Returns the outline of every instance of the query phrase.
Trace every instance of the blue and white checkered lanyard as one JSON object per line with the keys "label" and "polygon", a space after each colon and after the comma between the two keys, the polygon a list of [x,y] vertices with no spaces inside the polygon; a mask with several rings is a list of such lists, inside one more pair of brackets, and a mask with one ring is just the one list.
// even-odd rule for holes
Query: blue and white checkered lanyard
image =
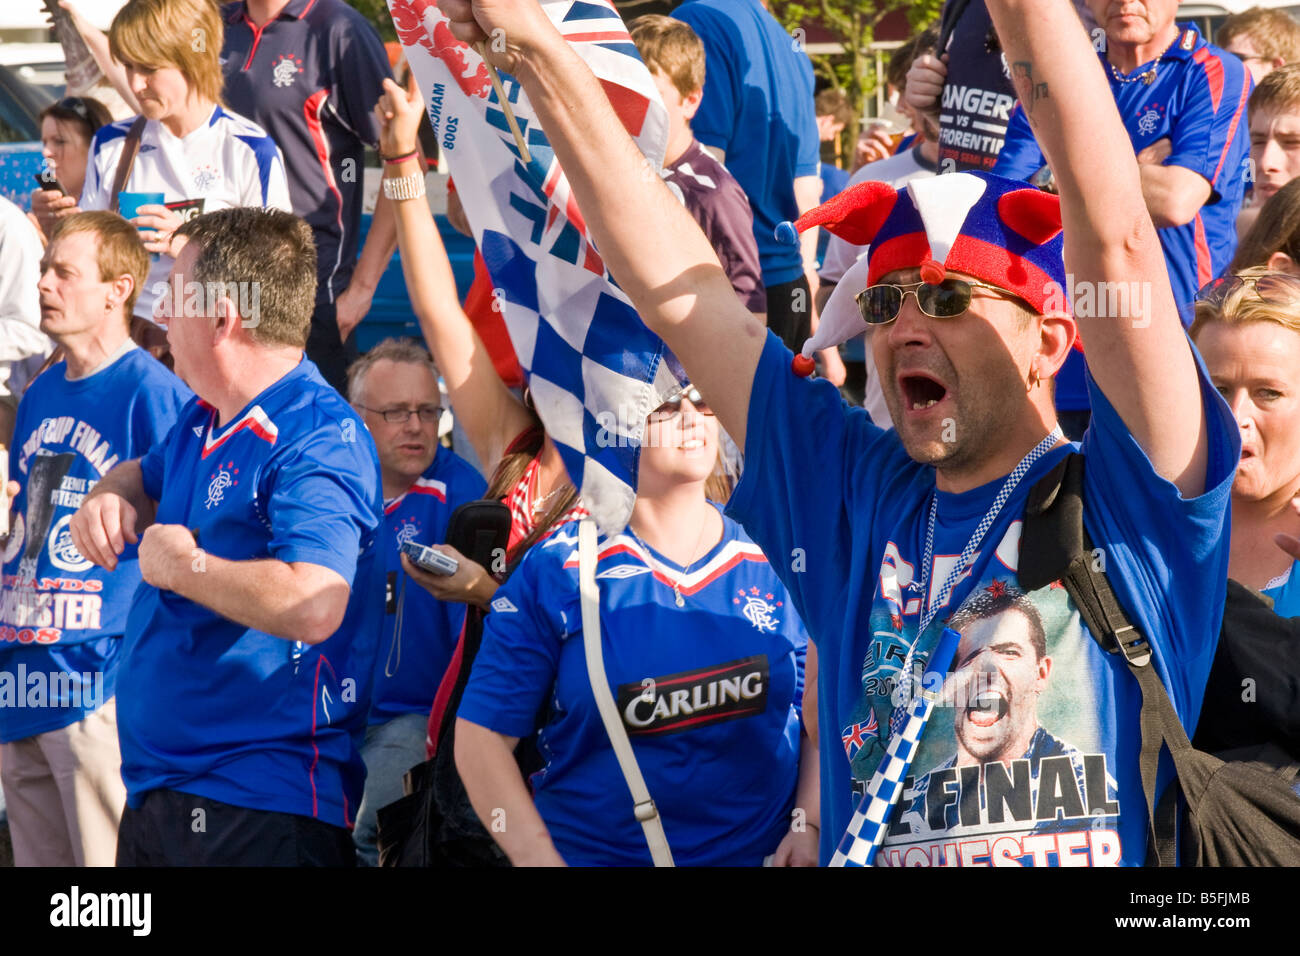
{"label": "blue and white checkered lanyard", "polygon": [[933,541],[937,517],[937,492],[931,497],[920,586],[924,609],[914,639],[904,662],[895,697],[903,702],[896,705],[890,717],[890,735],[897,733],[907,716],[908,706],[915,692],[915,680],[913,676],[917,646],[939,609],[945,607],[953,589],[991,526],[1020,481],[1036,461],[1064,438],[1058,425],[1027,454],[1007,477],[987,512],[980,522],[955,563],[950,569],[933,601],[929,601],[929,579],[933,558]]}

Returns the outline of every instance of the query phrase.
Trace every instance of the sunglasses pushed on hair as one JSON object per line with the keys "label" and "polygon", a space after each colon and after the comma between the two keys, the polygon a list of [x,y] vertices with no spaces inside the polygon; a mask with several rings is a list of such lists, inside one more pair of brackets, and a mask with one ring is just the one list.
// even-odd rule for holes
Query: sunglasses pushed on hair
{"label": "sunglasses pushed on hair", "polygon": [[863,320],[870,326],[887,325],[897,318],[907,295],[915,295],[920,311],[931,318],[953,318],[961,315],[969,309],[974,288],[989,289],[1007,296],[1013,295],[997,286],[950,277],[938,283],[879,284],[867,287],[855,297]]}
{"label": "sunglasses pushed on hair", "polygon": [[1293,305],[1300,301],[1300,278],[1286,273],[1271,272],[1256,276],[1227,275],[1211,281],[1201,288],[1196,295],[1196,303],[1203,302],[1216,307],[1221,306],[1233,293],[1251,284],[1257,297],[1268,304],[1279,305]]}
{"label": "sunglasses pushed on hair", "polygon": [[669,395],[666,401],[654,410],[649,417],[651,421],[661,421],[670,419],[680,413],[683,399],[688,399],[699,414],[706,415],[713,415],[712,411],[694,385],[686,384]]}

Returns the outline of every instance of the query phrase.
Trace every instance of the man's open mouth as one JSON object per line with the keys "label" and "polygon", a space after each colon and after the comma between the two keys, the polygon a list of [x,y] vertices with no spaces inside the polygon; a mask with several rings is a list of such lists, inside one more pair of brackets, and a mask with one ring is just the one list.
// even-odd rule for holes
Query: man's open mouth
{"label": "man's open mouth", "polygon": [[1007,714],[1007,700],[999,693],[995,691],[986,691],[976,696],[968,705],[966,711],[967,719],[976,726],[985,727],[991,726]]}
{"label": "man's open mouth", "polygon": [[905,410],[912,411],[922,411],[942,402],[948,393],[947,387],[933,377],[923,373],[906,373],[899,376],[899,384]]}

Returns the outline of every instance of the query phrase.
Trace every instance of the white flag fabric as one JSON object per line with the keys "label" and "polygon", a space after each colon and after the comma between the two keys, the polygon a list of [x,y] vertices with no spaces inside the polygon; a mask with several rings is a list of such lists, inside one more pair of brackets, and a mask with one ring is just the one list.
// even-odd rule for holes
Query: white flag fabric
{"label": "white flag fabric", "polygon": [[[527,165],[522,160],[479,52],[455,39],[434,0],[388,0],[396,29],[427,106],[428,114],[503,310],[505,322],[539,414],[587,508],[605,535],[624,529],[635,499],[637,462],[645,418],[677,384],[664,362],[664,344],[644,326],[625,294],[613,282],[587,232],[566,179],[518,81],[502,72],[502,86],[532,156]],[[652,80],[615,8],[604,0],[548,0],[540,5],[597,77],[623,123],[656,169],[663,167],[668,117]]]}

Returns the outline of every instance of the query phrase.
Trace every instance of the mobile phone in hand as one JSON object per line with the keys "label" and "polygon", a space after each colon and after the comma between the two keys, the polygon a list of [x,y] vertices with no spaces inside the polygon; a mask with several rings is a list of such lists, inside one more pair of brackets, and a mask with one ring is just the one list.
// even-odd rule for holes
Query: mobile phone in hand
{"label": "mobile phone in hand", "polygon": [[448,576],[454,574],[458,568],[458,561],[454,558],[427,546],[411,541],[401,543],[401,551],[417,566],[430,573],[442,576]]}
{"label": "mobile phone in hand", "polygon": [[59,182],[55,174],[52,170],[46,169],[32,175],[39,188],[46,190],[54,190],[65,196],[68,195],[66,188]]}

